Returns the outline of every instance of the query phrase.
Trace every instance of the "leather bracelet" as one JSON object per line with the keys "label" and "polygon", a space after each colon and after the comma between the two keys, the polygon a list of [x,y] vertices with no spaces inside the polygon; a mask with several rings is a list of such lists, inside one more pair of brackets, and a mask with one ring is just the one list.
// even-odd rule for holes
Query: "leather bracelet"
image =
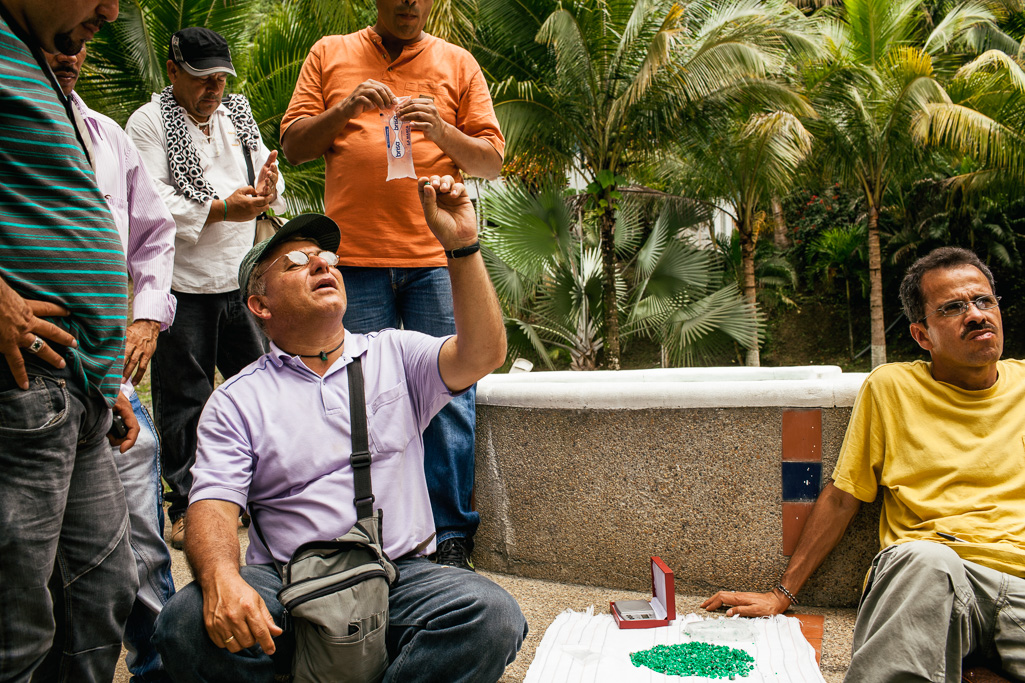
{"label": "leather bracelet", "polygon": [[777,583],[777,589],[790,601],[792,605],[798,605],[799,603],[795,595],[790,592],[782,583]]}
{"label": "leather bracelet", "polygon": [[469,256],[479,251],[481,247],[479,240],[470,245],[452,250],[445,250],[445,254],[448,259],[454,259]]}

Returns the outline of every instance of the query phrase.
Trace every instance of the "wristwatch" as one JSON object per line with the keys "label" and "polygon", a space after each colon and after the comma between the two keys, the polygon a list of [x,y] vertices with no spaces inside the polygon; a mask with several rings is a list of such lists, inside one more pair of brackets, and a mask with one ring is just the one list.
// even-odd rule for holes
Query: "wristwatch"
{"label": "wristwatch", "polygon": [[452,250],[445,250],[445,254],[448,259],[454,259],[469,256],[479,251],[481,247],[479,240],[470,245]]}

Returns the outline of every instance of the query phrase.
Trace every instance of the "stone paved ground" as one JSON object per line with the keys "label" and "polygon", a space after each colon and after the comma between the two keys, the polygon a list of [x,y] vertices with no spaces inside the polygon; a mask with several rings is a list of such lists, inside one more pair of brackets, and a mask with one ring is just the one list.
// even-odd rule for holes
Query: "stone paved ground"
{"label": "stone paved ground", "polygon": [[[593,605],[597,611],[607,610],[608,599],[650,598],[639,593],[543,581],[487,572],[481,572],[510,592],[518,601],[528,621],[530,632],[517,659],[507,670],[499,683],[518,683],[523,681],[535,651],[548,625],[565,609],[582,611]],[[821,669],[827,683],[841,683],[848,665],[855,613],[854,609],[833,609],[803,608],[804,613],[825,615]],[[176,586],[182,586],[192,580],[183,552],[172,550],[173,570]],[[679,613],[702,613],[699,606],[704,597],[677,595],[676,602]],[[129,678],[122,658],[113,683],[128,683]],[[239,535],[244,550],[248,542],[243,529]]]}

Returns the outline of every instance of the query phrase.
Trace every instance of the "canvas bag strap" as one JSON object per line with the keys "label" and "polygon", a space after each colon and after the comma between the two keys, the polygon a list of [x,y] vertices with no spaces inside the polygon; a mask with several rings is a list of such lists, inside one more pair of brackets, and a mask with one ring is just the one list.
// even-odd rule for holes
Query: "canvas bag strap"
{"label": "canvas bag strap", "polygon": [[266,539],[263,534],[257,522],[257,517],[255,508],[251,503],[249,507],[250,512],[251,526],[255,530],[260,541],[271,557],[271,558],[279,577],[284,577],[284,567],[272,554]]}
{"label": "canvas bag strap", "polygon": [[369,451],[367,419],[361,358],[355,357],[349,365],[347,371],[349,387],[350,413],[350,424],[352,447],[352,453],[350,463],[353,470],[354,482],[354,503],[358,520],[373,516],[374,495],[372,491],[371,474],[371,455]]}
{"label": "canvas bag strap", "polygon": [[[240,142],[239,146],[245,161],[247,170],[248,181],[250,185],[255,187],[255,174],[250,152],[247,144],[239,138]],[[222,97],[222,104],[228,107],[231,101],[229,96]],[[238,131],[235,132],[238,136]]]}
{"label": "canvas bag strap", "polygon": [[[240,144],[241,152],[246,164],[248,180],[249,184],[255,188],[255,179],[256,181],[252,158],[250,157],[253,155],[245,143]],[[262,212],[257,218],[258,220],[267,218],[266,212]],[[227,103],[228,99],[224,98],[223,102]]]}
{"label": "canvas bag strap", "polygon": [[[357,514],[357,520],[372,517],[374,497],[372,491],[370,466],[371,460],[368,444],[368,431],[361,359],[356,356],[349,365],[347,370],[350,398],[350,413],[352,452],[350,463],[353,470],[354,482],[354,503]],[[253,526],[261,542],[270,554],[269,546],[257,522],[257,516],[254,508],[250,505],[250,514]],[[283,567],[272,554],[272,559],[279,575],[283,576]]]}
{"label": "canvas bag strap", "polygon": [[[245,144],[240,145],[242,155],[244,158],[246,165],[249,184],[255,188],[255,176],[251,152]],[[257,220],[268,219],[268,213],[264,212],[257,216]]]}

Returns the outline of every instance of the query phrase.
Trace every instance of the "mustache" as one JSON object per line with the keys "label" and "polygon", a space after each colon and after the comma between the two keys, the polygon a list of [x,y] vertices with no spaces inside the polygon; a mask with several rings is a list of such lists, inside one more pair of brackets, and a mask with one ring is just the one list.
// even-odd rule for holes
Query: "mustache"
{"label": "mustache", "polygon": [[104,18],[99,15],[95,15],[94,17],[83,23],[85,23],[96,27],[97,30],[102,29],[102,27],[109,22]]}
{"label": "mustache", "polygon": [[989,322],[975,321],[967,324],[960,336],[963,341],[969,334],[979,331],[987,330],[995,333],[997,329],[995,325]]}
{"label": "mustache", "polygon": [[56,66],[51,68],[55,75],[60,75],[64,74],[72,76],[76,76],[80,72],[72,67],[68,66]]}

